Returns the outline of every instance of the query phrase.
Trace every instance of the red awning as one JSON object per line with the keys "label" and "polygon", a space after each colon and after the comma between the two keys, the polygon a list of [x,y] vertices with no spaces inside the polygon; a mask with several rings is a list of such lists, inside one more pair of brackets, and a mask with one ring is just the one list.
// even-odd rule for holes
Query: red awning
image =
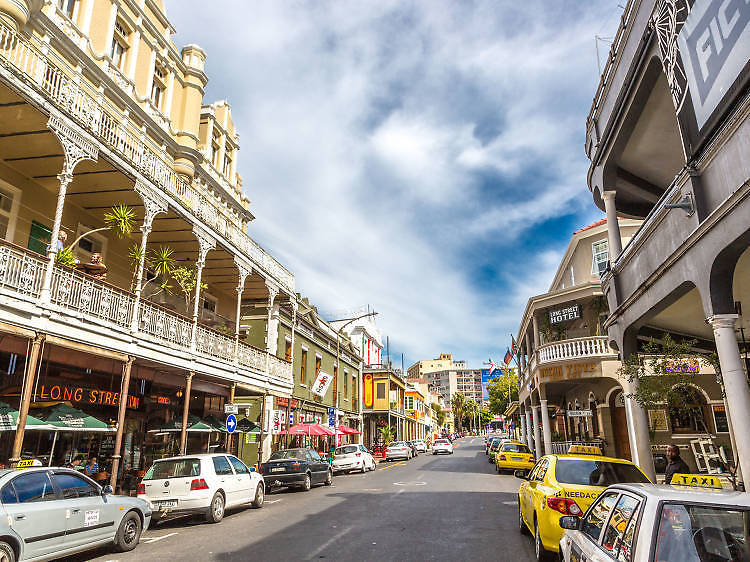
{"label": "red awning", "polygon": [[293,435],[324,436],[325,435],[334,435],[334,431],[322,425],[314,423],[307,424],[297,424],[290,427],[288,432],[284,430],[277,434],[284,435],[286,434]]}
{"label": "red awning", "polygon": [[345,425],[341,424],[337,428],[340,433],[342,433],[348,435],[356,435],[361,434],[361,432],[355,429]]}

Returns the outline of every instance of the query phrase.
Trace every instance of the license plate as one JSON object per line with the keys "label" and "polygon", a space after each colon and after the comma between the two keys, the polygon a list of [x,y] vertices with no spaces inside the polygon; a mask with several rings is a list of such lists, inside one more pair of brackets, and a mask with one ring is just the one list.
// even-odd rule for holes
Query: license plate
{"label": "license plate", "polygon": [[524,459],[521,457],[512,457],[510,458],[514,461],[521,461]]}
{"label": "license plate", "polygon": [[283,472],[285,469],[283,467],[279,467],[277,468],[273,468],[269,471],[274,472]]}
{"label": "license plate", "polygon": [[154,503],[157,508],[165,508],[176,507],[179,501],[175,500],[164,500],[162,501],[155,501]]}

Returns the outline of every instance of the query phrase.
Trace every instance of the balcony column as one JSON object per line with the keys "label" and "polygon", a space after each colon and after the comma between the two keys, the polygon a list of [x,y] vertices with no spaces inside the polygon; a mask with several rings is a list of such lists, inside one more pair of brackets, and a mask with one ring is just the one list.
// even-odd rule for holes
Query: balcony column
{"label": "balcony column", "polygon": [[525,412],[526,438],[526,443],[532,451],[534,451],[533,442],[532,427],[531,406],[529,405],[524,408]]}
{"label": "balcony column", "polygon": [[290,360],[292,372],[292,378],[294,375],[294,370],[293,366],[294,362],[294,350],[295,342],[296,324],[296,320],[298,309],[298,304],[295,297],[290,302],[292,313],[291,340],[290,344],[291,348],[291,353]]}
{"label": "balcony column", "polygon": [[64,153],[64,161],[62,172],[57,176],[60,184],[50,240],[48,259],[41,286],[40,298],[41,304],[48,304],[51,300],[51,289],[55,260],[58,251],[57,244],[61,226],[64,205],[67,188],[72,181],[74,170],[79,163],[85,160],[96,162],[98,158],[98,146],[71,127],[57,113],[51,113],[47,126],[58,139],[62,146]]}
{"label": "balcony column", "polygon": [[539,406],[535,405],[532,405],[532,416],[533,430],[534,446],[535,458],[539,459],[544,454],[543,449],[540,432],[539,421]]}
{"label": "balcony column", "polygon": [[206,230],[194,224],[193,231],[199,243],[199,249],[198,258],[196,261],[196,281],[193,308],[191,339],[191,349],[196,350],[196,342],[198,318],[200,303],[200,298],[202,279],[202,271],[205,265],[206,254],[216,247],[216,241]]}
{"label": "balcony column", "polygon": [[750,391],[735,333],[735,325],[738,315],[734,314],[721,314],[712,316],[708,320],[712,327],[716,344],[728,413],[734,428],[742,428],[734,433],[735,447],[735,463],[741,470],[743,474],[750,474],[750,435],[747,430],[750,425]]}
{"label": "balcony column", "polygon": [[118,419],[115,440],[114,453],[112,457],[112,464],[110,480],[110,484],[116,492],[118,470],[120,465],[122,441],[128,397],[132,366],[135,359],[133,356],[128,356],[128,358],[123,364],[123,368],[121,380],[121,388],[118,409]]}
{"label": "balcony column", "polygon": [[533,338],[533,351],[536,351],[540,344],[540,337],[537,318],[536,319],[536,315],[532,315]]}
{"label": "balcony column", "polygon": [[12,467],[20,460],[22,449],[27,418],[33,390],[40,361],[42,348],[45,338],[45,334],[37,334],[35,338],[31,341],[30,352],[26,359],[24,376],[18,417],[17,428],[15,433],[13,447],[9,461]]}
{"label": "balcony column", "polygon": [[252,273],[252,267],[235,256],[235,263],[238,269],[238,284],[236,288],[237,294],[236,312],[235,333],[234,359],[237,363],[239,359],[239,343],[240,333],[241,307],[242,295],[247,277]]}
{"label": "balcony column", "polygon": [[542,427],[544,450],[545,454],[552,454],[552,442],[551,429],[549,417],[548,404],[544,387],[541,384],[539,388],[540,394],[540,412]]}
{"label": "balcony column", "polygon": [[622,252],[622,246],[621,235],[618,222],[615,201],[616,191],[604,191],[602,195],[604,202],[607,221],[609,260],[612,265]]}
{"label": "balcony column", "polygon": [[140,247],[140,254],[137,273],[134,286],[135,298],[131,329],[134,333],[139,330],[140,304],[143,285],[143,280],[148,237],[152,229],[153,221],[156,216],[161,213],[166,213],[168,209],[168,202],[163,198],[153,189],[142,181],[137,180],[134,188],[141,198],[144,204],[144,218],[140,229],[142,233]]}
{"label": "balcony column", "polygon": [[520,431],[521,433],[520,438],[522,442],[528,445],[526,432],[526,428],[525,415],[522,406],[519,412],[520,422]]}
{"label": "balcony column", "polygon": [[186,376],[186,381],[184,397],[183,412],[181,429],[180,440],[180,455],[186,455],[187,435],[187,428],[189,413],[190,396],[193,376],[195,372],[191,371]]}

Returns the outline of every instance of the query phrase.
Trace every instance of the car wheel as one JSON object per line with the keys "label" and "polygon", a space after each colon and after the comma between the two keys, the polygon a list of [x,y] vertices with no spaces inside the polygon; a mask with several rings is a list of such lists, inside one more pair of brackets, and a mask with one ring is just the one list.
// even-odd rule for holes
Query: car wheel
{"label": "car wheel", "polygon": [[368,470],[367,465],[365,461],[363,461],[361,471],[362,474],[366,473]]}
{"label": "car wheel", "polygon": [[0,562],[15,562],[16,559],[15,552],[9,543],[0,541]]}
{"label": "car wheel", "polygon": [[220,492],[216,492],[213,497],[210,504],[206,517],[207,522],[212,523],[218,523],[223,519],[225,506],[225,501],[224,497]]}
{"label": "car wheel", "polygon": [[115,549],[120,552],[124,552],[132,550],[137,546],[141,535],[142,529],[141,519],[137,513],[131,511],[125,515],[122,519],[115,538]]}
{"label": "car wheel", "polygon": [[257,487],[254,500],[252,502],[252,507],[259,508],[263,507],[264,503],[264,491],[263,484],[259,483]]}
{"label": "car wheel", "polygon": [[302,486],[302,490],[306,492],[310,490],[311,488],[311,479],[310,474],[305,474],[305,479]]}
{"label": "car wheel", "polygon": [[528,535],[529,531],[523,519],[523,518],[520,505],[520,499],[519,501],[518,518],[519,530],[520,534],[524,535]]}
{"label": "car wheel", "polygon": [[535,532],[534,536],[535,548],[535,553],[537,562],[547,562],[549,559],[549,551],[545,550],[543,545],[541,539],[539,531],[538,522],[535,521]]}
{"label": "car wheel", "polygon": [[331,486],[333,477],[332,471],[329,470],[327,474],[327,477],[324,483],[327,486]]}

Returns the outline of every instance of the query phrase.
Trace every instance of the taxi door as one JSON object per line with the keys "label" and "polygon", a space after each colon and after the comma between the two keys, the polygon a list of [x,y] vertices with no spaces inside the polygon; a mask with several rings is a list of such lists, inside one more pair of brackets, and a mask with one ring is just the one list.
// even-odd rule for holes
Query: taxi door
{"label": "taxi door", "polygon": [[532,473],[527,484],[525,495],[525,502],[524,517],[533,533],[533,527],[534,515],[539,503],[540,493],[544,492],[539,488],[543,486],[543,481],[549,467],[550,459],[545,457],[541,459]]}
{"label": "taxi door", "polygon": [[[609,554],[605,553],[601,547],[602,532],[609,519],[611,512],[620,493],[616,490],[602,494],[591,508],[581,520],[580,530],[566,532],[563,540],[566,544],[569,555],[568,562],[605,562],[612,559]],[[609,552],[613,552],[610,547]]]}

